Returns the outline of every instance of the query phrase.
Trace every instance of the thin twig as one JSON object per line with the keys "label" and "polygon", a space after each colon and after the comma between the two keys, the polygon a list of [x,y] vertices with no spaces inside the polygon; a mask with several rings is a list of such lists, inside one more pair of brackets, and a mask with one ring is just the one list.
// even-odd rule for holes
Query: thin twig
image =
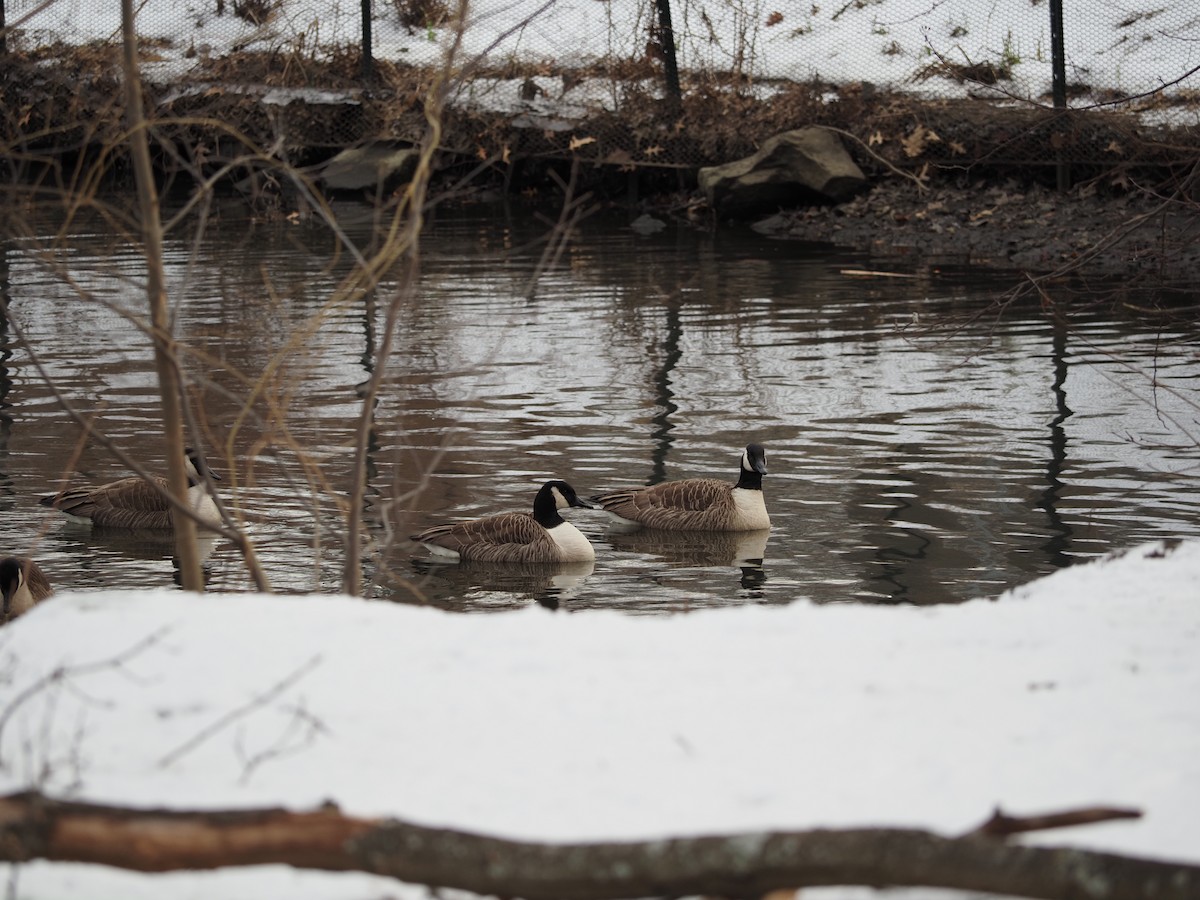
{"label": "thin twig", "polygon": [[[307,711],[301,703],[293,708],[293,714],[278,737],[265,749],[252,753],[247,752],[239,736],[238,751],[243,760],[243,770],[238,783],[246,784],[257,769],[267,762],[288,755],[297,753],[312,745],[319,735],[328,734],[329,730],[321,720]],[[303,728],[303,734],[297,738],[292,735],[299,728]]]}
{"label": "thin twig", "polygon": [[1142,818],[1142,810],[1127,808],[1103,807],[1085,808],[1030,816],[1010,816],[998,808],[988,820],[965,834],[964,838],[974,836],[994,838],[1003,838],[1018,834],[1111,821]]}
{"label": "thin twig", "polygon": [[915,184],[920,194],[927,190],[927,186],[922,178],[905,171],[899,168],[882,156],[874,151],[868,144],[856,135],[848,131],[831,126],[819,125],[817,127],[853,140],[870,156],[894,174],[909,180]]}
{"label": "thin twig", "polygon": [[262,693],[255,696],[245,704],[226,713],[158,760],[155,764],[157,768],[166,768],[241,718],[265,705],[300,680],[322,662],[322,655],[316,654],[292,672]]}
{"label": "thin twig", "polygon": [[160,641],[170,630],[170,626],[163,626],[127,648],[108,658],[88,663],[58,666],[50,672],[36,680],[21,691],[0,712],[0,768],[4,767],[2,752],[4,731],[9,722],[18,710],[28,701],[53,684],[106,669],[120,668],[130,660]]}

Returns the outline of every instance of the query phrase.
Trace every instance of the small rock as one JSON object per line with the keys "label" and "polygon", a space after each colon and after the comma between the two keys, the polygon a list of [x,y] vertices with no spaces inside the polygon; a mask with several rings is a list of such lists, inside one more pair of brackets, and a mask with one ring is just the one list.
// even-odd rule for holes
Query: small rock
{"label": "small rock", "polygon": [[379,184],[395,181],[407,181],[415,168],[419,155],[418,151],[408,146],[398,147],[385,144],[372,144],[344,150],[328,161],[321,170],[320,177],[326,187],[335,190],[355,190],[374,187]]}
{"label": "small rock", "polygon": [[668,227],[665,222],[647,214],[642,214],[633,221],[630,225],[631,230],[639,234],[648,235],[656,233]]}
{"label": "small rock", "polygon": [[760,150],[752,156],[719,166],[701,168],[698,174],[698,182],[712,208],[725,215],[744,216],[814,202],[848,200],[866,185],[866,178],[835,135],[825,129],[808,127],[777,135],[764,142]]}

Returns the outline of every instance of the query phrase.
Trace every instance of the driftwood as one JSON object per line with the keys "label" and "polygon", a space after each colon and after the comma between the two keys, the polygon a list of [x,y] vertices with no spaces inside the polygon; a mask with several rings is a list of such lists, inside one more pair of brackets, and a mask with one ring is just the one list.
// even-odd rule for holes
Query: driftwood
{"label": "driftwood", "polygon": [[620,898],[703,894],[753,898],[775,890],[821,885],[924,886],[963,889],[1034,898],[1104,898],[1108,900],[1193,900],[1200,895],[1200,867],[1083,850],[1013,846],[988,835],[1138,816],[1134,810],[1082,810],[1025,820],[997,814],[991,822],[961,837],[949,838],[912,828],[824,829],[620,843],[551,844],[514,841],[387,820],[351,818],[331,806],[304,813],[276,809],[211,812],[137,809],[53,800],[34,792],[0,796],[0,861],[38,859],[97,863],[145,872],[265,864],[329,870],[355,870],[390,876],[409,882],[533,900],[616,900]]}

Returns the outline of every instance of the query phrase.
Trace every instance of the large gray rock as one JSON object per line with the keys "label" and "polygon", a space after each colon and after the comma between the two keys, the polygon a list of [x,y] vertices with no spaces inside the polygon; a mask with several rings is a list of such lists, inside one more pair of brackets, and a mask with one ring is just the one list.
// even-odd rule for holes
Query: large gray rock
{"label": "large gray rock", "polygon": [[335,190],[355,190],[375,187],[381,184],[390,185],[409,181],[419,158],[419,152],[411,146],[397,146],[380,143],[343,150],[323,165],[319,177],[327,188]]}
{"label": "large gray rock", "polygon": [[777,135],[764,142],[760,150],[752,156],[726,164],[699,169],[698,180],[711,208],[723,215],[748,216],[801,205],[844,201],[863,188],[868,181],[835,134],[819,127],[806,127]]}

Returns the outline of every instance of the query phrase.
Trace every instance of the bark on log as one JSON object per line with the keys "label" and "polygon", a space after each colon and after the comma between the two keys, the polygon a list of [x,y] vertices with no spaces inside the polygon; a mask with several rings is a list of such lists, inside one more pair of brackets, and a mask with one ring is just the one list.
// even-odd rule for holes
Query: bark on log
{"label": "bark on log", "polygon": [[[299,813],[278,809],[213,812],[135,809],[51,800],[35,792],[0,797],[0,861],[41,859],[98,863],[146,872],[275,863],[327,870],[355,870],[392,876],[403,881],[534,900],[619,900],[633,897],[694,895],[759,896],[776,889],[838,884],[946,887],[1036,898],[1193,900],[1200,895],[1200,867],[1073,849],[1012,846],[974,832],[954,839],[915,829],[825,829],[619,843],[549,844],[508,840],[399,822],[346,817],[333,807]],[[1113,817],[1109,812],[1083,812],[1089,821]],[[1077,812],[1062,820],[1079,822]]]}

